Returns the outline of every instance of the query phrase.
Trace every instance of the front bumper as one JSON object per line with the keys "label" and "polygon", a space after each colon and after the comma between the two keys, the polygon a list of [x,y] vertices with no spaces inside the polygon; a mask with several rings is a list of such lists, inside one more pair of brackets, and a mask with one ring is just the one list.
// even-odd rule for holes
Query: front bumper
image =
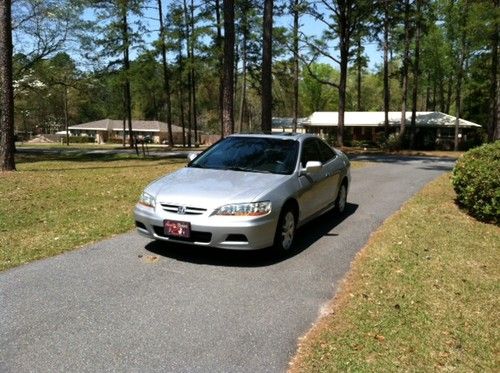
{"label": "front bumper", "polygon": [[[207,214],[197,215],[183,215],[143,206],[138,204],[134,210],[136,228],[139,233],[149,238],[158,240],[202,246],[207,246],[225,249],[248,250],[265,248],[273,245],[278,218],[272,213],[266,216],[257,218],[220,216],[211,216]],[[187,239],[176,237],[169,237],[165,235],[163,225],[164,219],[187,222],[191,223],[191,237]]]}

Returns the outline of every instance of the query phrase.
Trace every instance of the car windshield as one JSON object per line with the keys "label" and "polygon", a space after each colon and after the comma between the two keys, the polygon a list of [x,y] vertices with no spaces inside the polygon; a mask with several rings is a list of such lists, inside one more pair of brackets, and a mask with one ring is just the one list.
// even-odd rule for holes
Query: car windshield
{"label": "car windshield", "polygon": [[279,174],[291,174],[294,170],[296,165],[299,145],[296,140],[256,137],[228,137],[218,143],[190,163],[189,167],[230,170]]}

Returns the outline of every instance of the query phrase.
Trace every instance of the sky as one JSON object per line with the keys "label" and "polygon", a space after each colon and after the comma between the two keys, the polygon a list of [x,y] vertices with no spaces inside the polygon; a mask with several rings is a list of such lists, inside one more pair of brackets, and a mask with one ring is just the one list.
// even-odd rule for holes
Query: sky
{"label": "sky", "polygon": [[[148,30],[154,30],[147,33],[143,34],[146,44],[149,44],[158,37],[158,33],[159,25],[157,19],[158,15],[158,11],[156,7],[150,5],[146,10],[141,18],[141,22],[145,24]],[[325,28],[324,24],[321,22],[316,20],[310,16],[302,16],[300,20],[300,32],[308,36],[320,36]],[[368,58],[368,69],[374,71],[378,65],[382,64],[382,55],[375,42],[368,42],[364,41],[365,53]],[[286,16],[276,17],[275,15],[274,20],[275,25],[291,29],[293,20],[292,20],[291,16]],[[89,11],[84,14],[84,19],[95,19],[95,15]],[[134,59],[137,55],[139,51],[136,49],[131,50],[131,58]],[[318,60],[321,62],[332,64],[332,61],[323,57]],[[332,47],[336,44],[336,40],[331,42]],[[131,22],[138,19],[131,16]],[[335,52],[333,48],[330,52]],[[164,13],[166,12],[164,8]]]}
{"label": "sky", "polygon": [[[310,16],[302,16],[300,20],[300,31],[306,35],[311,36],[320,36],[324,29],[325,28],[323,23],[315,20]],[[377,47],[377,42],[364,42],[365,53],[368,58],[368,69],[372,71],[376,69],[376,66],[382,64],[382,56],[381,52]],[[145,12],[143,20],[144,21],[149,24],[150,29],[159,29],[157,18],[158,16],[156,8],[150,8]],[[274,20],[275,25],[285,27],[291,29],[293,22],[291,16],[284,16],[280,17],[275,17]],[[324,58],[321,62],[331,63],[332,62]],[[150,37],[151,39],[158,37],[153,33]],[[331,44],[332,46],[336,44],[334,40]]]}
{"label": "sky", "polygon": [[[321,22],[316,20],[310,16],[302,16],[300,20],[300,31],[306,35],[311,36],[320,36],[325,29],[325,25]],[[380,50],[378,50],[376,42],[368,42],[364,42],[365,53],[368,58],[368,67],[370,70],[374,70],[376,66],[382,64],[382,55]],[[282,17],[282,19],[277,19],[276,21],[278,25],[286,27],[292,28],[292,19],[289,17]],[[332,46],[336,45],[337,41],[333,41],[331,44]],[[324,61],[329,63],[332,61]]]}

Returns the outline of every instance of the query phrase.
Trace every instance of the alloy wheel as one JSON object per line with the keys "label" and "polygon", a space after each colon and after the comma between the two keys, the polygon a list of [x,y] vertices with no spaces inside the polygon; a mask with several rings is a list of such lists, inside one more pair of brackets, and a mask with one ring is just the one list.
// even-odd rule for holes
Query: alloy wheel
{"label": "alloy wheel", "polygon": [[281,245],[284,250],[287,250],[291,248],[293,242],[295,230],[295,217],[291,211],[287,211],[282,222],[281,229]]}

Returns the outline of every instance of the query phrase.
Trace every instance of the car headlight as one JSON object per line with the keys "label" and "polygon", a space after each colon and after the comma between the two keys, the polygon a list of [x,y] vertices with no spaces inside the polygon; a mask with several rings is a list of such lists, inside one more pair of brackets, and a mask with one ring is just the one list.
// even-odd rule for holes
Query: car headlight
{"label": "car headlight", "polygon": [[143,192],[140,197],[138,203],[148,207],[154,207],[156,202],[155,199],[155,197],[150,194],[146,192]]}
{"label": "car headlight", "polygon": [[271,211],[271,207],[272,205],[270,201],[265,201],[261,202],[247,203],[231,204],[225,205],[220,207],[216,209],[212,215],[227,216],[263,216],[269,214]]}

